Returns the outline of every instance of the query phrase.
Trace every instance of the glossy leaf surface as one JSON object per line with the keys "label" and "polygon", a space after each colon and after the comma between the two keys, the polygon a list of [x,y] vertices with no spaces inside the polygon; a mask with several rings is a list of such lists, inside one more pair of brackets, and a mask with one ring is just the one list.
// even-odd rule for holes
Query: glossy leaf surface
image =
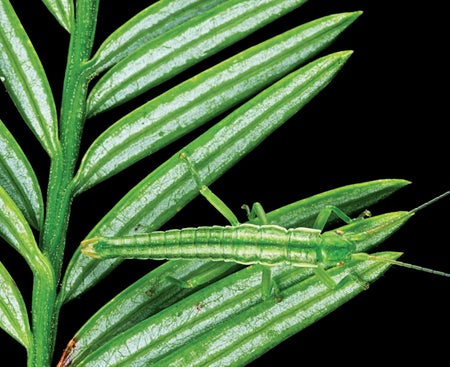
{"label": "glossy leaf surface", "polygon": [[300,65],[330,44],[359,16],[361,12],[354,12],[328,16],[305,24],[247,50],[184,82],[152,100],[122,118],[98,137],[85,154],[75,180],[76,191],[81,192],[158,150],[254,94]]}
{"label": "glossy leaf surface", "polygon": [[135,50],[153,39],[192,18],[227,0],[161,0],[143,10],[120,27],[103,42],[92,59],[92,73],[95,75],[115,64]]}
{"label": "glossy leaf surface", "polygon": [[[200,174],[204,183],[208,184],[219,177],[286,121],[296,113],[329,83],[351,55],[350,51],[333,53],[319,59],[290,74],[261,93],[229,115],[183,149]],[[180,160],[177,153],[143,180],[120,201],[103,219],[92,232],[90,237],[96,234],[110,236],[135,232],[138,227],[140,231],[156,230],[179,211],[198,194],[198,190],[185,163]],[[97,282],[100,277],[110,271],[116,261],[107,261],[97,262],[82,256],[78,250],[69,265],[63,288],[63,292],[72,296]]]}
{"label": "glossy leaf surface", "polygon": [[0,187],[0,236],[4,238],[7,242],[21,254],[33,270],[36,258],[40,256],[40,251],[35,240],[33,233],[25,218],[18,207],[2,187]]}
{"label": "glossy leaf surface", "polygon": [[8,0],[0,0],[0,77],[17,108],[24,120],[50,156],[54,155],[57,145],[57,115],[52,93],[45,72],[28,36],[21,23]]}
{"label": "glossy leaf surface", "polygon": [[[357,273],[367,284],[373,282],[383,275],[390,266],[382,263],[364,262],[362,263],[350,263],[341,268],[333,268],[330,273],[336,282],[348,277],[346,282],[335,290],[331,290],[314,277],[289,288],[282,293],[282,301],[275,304],[261,303],[240,313],[234,317],[227,318],[227,322],[204,334],[193,343],[184,342],[182,347],[164,358],[157,360],[163,366],[179,366],[185,364],[191,366],[242,366],[250,362],[292,335],[300,331],[333,311],[360,293],[365,289],[362,283],[348,276]],[[400,255],[396,253],[383,253],[379,255],[395,258]],[[145,358],[135,358],[139,362]],[[202,345],[201,350],[197,345]]]}
{"label": "glossy leaf surface", "polygon": [[9,273],[0,261],[0,327],[9,334],[26,348],[30,348],[31,334],[26,307],[21,294],[16,284]]}
{"label": "glossy leaf surface", "polygon": [[43,219],[43,199],[37,178],[28,160],[20,147],[1,120],[0,121],[0,184],[15,202],[31,225],[35,228],[39,229]]}
{"label": "glossy leaf surface", "polygon": [[[364,262],[352,262],[328,271],[337,283],[346,278],[345,282],[333,291],[314,276],[305,278],[301,271],[287,267],[275,267],[274,272],[274,279],[280,281],[280,301],[269,300],[261,301],[261,267],[251,266],[208,286],[120,334],[81,360],[73,360],[74,366],[93,367],[105,362],[110,366],[120,366],[125,365],[142,366],[151,363],[167,366],[198,366],[211,365],[241,366],[255,359],[266,351],[334,310],[361,292],[368,283],[372,282],[385,272],[389,265],[377,262],[368,261]],[[397,258],[399,253],[382,253],[386,257]],[[356,273],[366,283],[349,276]]]}
{"label": "glossy leaf surface", "polygon": [[[78,346],[70,356],[75,359],[80,359],[122,332],[178,301],[200,289],[182,289],[167,278],[168,274],[172,278],[183,280],[188,280],[194,277],[202,277],[203,285],[234,272],[242,267],[235,264],[216,262],[194,261],[171,261],[163,264],[124,290],[101,309],[76,333],[75,338]],[[311,226],[320,210],[329,205],[336,205],[349,214],[356,214],[369,207],[376,202],[382,200],[409,183],[407,180],[379,180],[345,186],[315,195],[267,213],[270,222],[287,227]],[[304,278],[305,269],[291,269],[285,276],[276,279],[284,284],[292,284]],[[345,226],[345,232],[351,234],[358,230],[367,231],[371,223],[378,226],[381,222],[371,222],[357,223]],[[361,236],[358,240],[361,251],[366,250],[373,246],[374,242],[365,242]],[[387,233],[391,233],[397,228],[393,227]],[[383,239],[378,237],[378,243]]]}
{"label": "glossy leaf surface", "polygon": [[165,33],[137,50],[111,68],[94,86],[88,97],[87,113],[91,116],[119,105],[133,98],[206,58],[234,43],[279,17],[303,4],[306,0],[273,0],[251,1],[229,0]]}
{"label": "glossy leaf surface", "polygon": [[[329,55],[312,62],[282,79],[233,112],[183,149],[198,171],[203,182],[208,185],[216,179],[257,146],[268,136],[297,112],[329,83],[351,55],[350,50]],[[96,234],[108,236],[115,236],[120,234],[135,233],[137,228],[143,231],[156,230],[179,211],[198,194],[198,190],[189,170],[177,153],[143,180],[116,205],[91,232],[90,237]],[[95,283],[118,263],[116,260],[99,262],[80,255],[78,250],[69,265],[63,288],[64,299],[70,298]]]}
{"label": "glossy leaf surface", "polygon": [[53,15],[60,25],[70,33],[72,28],[74,13],[74,7],[73,0],[42,0],[42,1]]}

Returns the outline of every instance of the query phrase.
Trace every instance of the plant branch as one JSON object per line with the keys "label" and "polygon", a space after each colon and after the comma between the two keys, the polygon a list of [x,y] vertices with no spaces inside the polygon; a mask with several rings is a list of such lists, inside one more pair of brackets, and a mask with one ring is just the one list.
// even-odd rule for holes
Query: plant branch
{"label": "plant branch", "polygon": [[56,283],[53,270],[49,262],[43,255],[35,258],[33,266],[34,286],[33,284],[32,305],[33,311],[32,315],[33,325],[33,343],[32,348],[28,356],[28,367],[43,366],[49,366],[53,352],[55,335],[56,335],[55,309]]}
{"label": "plant branch", "polygon": [[72,181],[75,165],[78,158],[79,148],[85,117],[86,96],[90,75],[87,68],[94,38],[99,0],[93,1],[84,0],[77,3],[75,27],[71,37],[68,60],[65,77],[60,122],[60,138],[61,146],[60,150],[52,162],[49,181],[47,205],[47,215],[43,234],[41,241],[44,250],[50,259],[58,280],[60,275],[65,244],[65,237],[67,229],[72,199]]}
{"label": "plant branch", "polygon": [[94,39],[99,1],[81,0],[77,2],[75,25],[70,41],[68,59],[65,75],[60,122],[60,144],[57,149],[57,153],[52,158],[49,179],[46,218],[40,241],[45,256],[46,264],[48,259],[50,269],[46,271],[38,271],[35,275],[35,282],[33,292],[33,322],[34,344],[29,360],[29,367],[46,367],[50,365],[55,342],[59,311],[56,300],[57,286],[60,277],[64,253],[68,225],[73,195],[72,182],[75,166],[78,158],[79,148],[85,117],[85,108],[87,89],[90,77],[87,67]]}

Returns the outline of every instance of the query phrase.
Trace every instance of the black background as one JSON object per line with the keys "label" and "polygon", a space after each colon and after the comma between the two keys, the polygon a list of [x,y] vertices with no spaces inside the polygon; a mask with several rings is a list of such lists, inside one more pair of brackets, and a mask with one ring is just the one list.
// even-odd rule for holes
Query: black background
{"label": "black background", "polygon": [[[210,62],[216,62],[245,48],[299,24],[333,13],[360,10],[365,12],[323,55],[336,51],[351,49],[355,52],[333,82],[292,119],[211,187],[244,220],[239,208],[242,203],[261,202],[268,211],[296,200],[343,185],[383,178],[403,178],[413,183],[371,210],[376,214],[387,211],[408,210],[449,189],[447,136],[448,74],[446,52],[448,44],[448,26],[443,7],[436,1],[421,3],[420,7],[409,2],[341,1],[311,0],[296,11],[214,57]],[[428,366],[446,359],[448,343],[450,279],[401,268],[393,268],[371,288],[340,309],[280,345],[250,365],[264,367],[280,360],[289,365],[342,362],[351,366],[366,363],[427,361]],[[405,251],[404,261],[449,272],[449,241],[447,234],[449,198],[420,212],[382,246],[382,250]],[[75,200],[69,232],[68,256],[92,227],[130,188],[172,154],[174,150],[196,136],[197,132],[82,195]],[[12,1],[46,69],[58,104],[64,70],[68,36],[49,15],[40,1]],[[153,266],[151,261],[123,265],[99,286],[63,308],[57,347],[57,354],[92,312]],[[3,88],[0,92],[0,117],[19,141],[45,187],[48,174],[48,159],[22,122]],[[101,1],[96,46],[119,25],[152,2],[148,1]],[[185,208],[166,228],[227,223],[200,197]],[[0,259],[16,280],[26,299],[30,303],[31,276],[21,258],[4,243]],[[124,106],[86,123],[83,151],[96,136],[134,106]],[[0,354],[11,356],[12,365],[25,365],[24,349],[4,333],[0,331]],[[207,67],[209,63],[203,63],[177,78],[182,80]],[[168,88],[168,83],[148,93],[140,101],[144,101]]]}

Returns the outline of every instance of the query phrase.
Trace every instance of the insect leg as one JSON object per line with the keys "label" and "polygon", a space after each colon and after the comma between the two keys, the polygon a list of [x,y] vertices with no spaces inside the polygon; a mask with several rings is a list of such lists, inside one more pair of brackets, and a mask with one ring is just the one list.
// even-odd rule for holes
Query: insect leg
{"label": "insect leg", "polygon": [[326,271],[325,269],[319,266],[319,267],[313,269],[316,276],[331,290],[340,288],[341,287],[351,280],[358,282],[363,289],[367,290],[370,284],[363,279],[357,274],[352,272],[345,277],[337,283],[333,279]]}
{"label": "insect leg", "polygon": [[[347,224],[355,220],[351,218],[340,209],[334,206],[330,205],[321,210],[318,215],[313,225],[313,228],[323,230],[329,219],[332,213],[334,214],[343,221]],[[357,219],[368,217],[372,214],[366,209]]]}
{"label": "insect leg", "polygon": [[[203,183],[198,172],[190,161],[186,152],[181,152],[179,156],[180,159],[185,162],[199,190],[199,193],[203,196],[229,221],[231,225],[235,226],[240,224],[237,218],[228,206]],[[205,270],[203,270],[201,274],[193,276],[187,280],[176,279],[172,277],[167,277],[168,280],[182,288],[193,288],[211,281],[218,274],[223,274],[226,269],[229,269],[229,264],[225,263],[222,264],[215,262],[213,266]]]}
{"label": "insect leg", "polygon": [[332,278],[325,270],[325,269],[320,266],[317,267],[313,269],[315,274],[327,287],[331,289],[335,289],[337,285],[335,281]]}
{"label": "insect leg", "polygon": [[[274,299],[280,299],[279,294],[279,289],[275,281],[273,280],[272,275],[271,267],[269,266],[260,265],[262,269],[262,297],[264,301],[269,298],[272,292],[273,292]],[[242,205],[242,209],[243,209],[247,212],[247,216],[249,220],[259,218],[263,225],[268,225],[268,220],[265,211],[262,206],[259,202],[255,202],[250,210],[247,204]]]}
{"label": "insect leg", "polygon": [[271,267],[266,265],[262,265],[254,265],[261,267],[262,273],[262,297],[263,301],[273,297],[273,298],[277,303],[281,298],[279,288],[276,282],[273,280]]}
{"label": "insect leg", "polygon": [[251,210],[248,205],[244,204],[241,208],[245,210],[247,214],[248,219],[251,220],[258,218],[260,219],[262,225],[263,224],[264,225],[269,224],[268,221],[265,211],[262,206],[259,202],[255,202],[252,206]]}
{"label": "insect leg", "polygon": [[230,223],[231,225],[235,226],[240,224],[236,216],[226,204],[216,195],[202,182],[200,177],[197,171],[189,160],[188,155],[184,152],[182,152],[179,157],[186,163],[196,184],[199,189],[200,194],[206,198]]}
{"label": "insect leg", "polygon": [[[186,153],[182,152],[180,155],[180,159],[186,162],[193,178],[199,190],[200,194],[204,196],[230,223],[233,227],[239,225],[240,223],[236,216],[226,204],[216,195],[202,182],[198,172],[190,161]],[[273,291],[275,296],[278,292],[277,291],[278,288],[272,279],[271,270],[269,266],[262,266],[262,295],[263,299],[267,299]],[[267,224],[267,219],[263,208],[260,203],[255,203],[252,208],[252,210],[248,209],[248,206],[243,206],[247,211],[249,219],[258,216],[264,224]],[[189,282],[195,281],[193,279]]]}
{"label": "insect leg", "polygon": [[[270,297],[270,296],[273,291],[274,298],[277,299],[279,294],[278,287],[276,283],[272,278],[272,272],[270,266],[266,266],[260,265],[262,268],[262,296],[264,300]],[[247,216],[249,220],[259,218],[263,226],[268,224],[267,216],[262,206],[259,202],[255,202],[250,210],[248,205],[245,204],[241,207],[247,212]]]}

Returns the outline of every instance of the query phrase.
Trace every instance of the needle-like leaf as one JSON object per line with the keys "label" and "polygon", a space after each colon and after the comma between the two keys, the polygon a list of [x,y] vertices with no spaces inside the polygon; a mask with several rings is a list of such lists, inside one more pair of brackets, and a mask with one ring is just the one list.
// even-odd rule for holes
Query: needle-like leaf
{"label": "needle-like leaf", "polygon": [[[337,283],[346,277],[346,281],[335,290],[330,289],[319,279],[313,276],[305,278],[304,269],[294,269],[285,266],[274,269],[274,279],[279,280],[281,301],[277,302],[271,300],[261,301],[261,268],[257,266],[248,267],[198,291],[194,294],[159,312],[113,338],[83,358],[70,358],[73,366],[93,367],[106,363],[109,367],[128,365],[141,366],[153,363],[166,366],[241,366],[251,361],[289,337],[330,313],[365,289],[368,284],[376,280],[389,268],[388,264],[377,262],[366,261],[362,262],[350,262],[343,266],[332,268],[329,273]],[[382,253],[383,257],[396,259],[399,253]],[[77,339],[77,349],[84,347]],[[279,278],[290,279],[285,283]]]}
{"label": "needle-like leaf", "polygon": [[[367,261],[359,263],[353,262],[341,268],[332,268],[329,273],[337,283],[345,277],[349,280],[335,290],[331,290],[314,277],[288,288],[282,295],[282,301],[277,303],[263,302],[242,312],[226,318],[227,322],[218,325],[191,342],[183,341],[182,346],[158,361],[161,365],[174,367],[183,365],[196,366],[243,366],[254,360],[284,340],[327,315],[366,289],[364,287],[380,278],[390,266],[386,264]],[[133,364],[135,359],[138,363],[145,360],[147,356],[145,352],[141,354],[137,353],[127,363]],[[389,252],[378,255],[394,259],[398,258],[399,253]],[[351,274],[357,274],[365,281],[363,285],[360,279],[352,278]],[[194,324],[199,324],[193,314]],[[208,304],[203,305],[207,312]],[[239,305],[244,304],[244,298]],[[180,334],[180,339],[186,335]],[[228,290],[224,289],[224,295]],[[111,355],[113,361],[115,355]]]}
{"label": "needle-like leaf", "polygon": [[112,108],[131,99],[232,44],[272,21],[302,5],[307,0],[261,0],[257,2],[253,1],[230,0],[200,15],[189,20],[149,42],[118,63],[105,74],[94,86],[88,98],[87,113],[91,116]]}
{"label": "needle-like leaf", "polygon": [[[207,185],[219,177],[297,112],[330,82],[351,55],[352,51],[343,51],[326,56],[312,62],[282,79],[253,98],[185,147],[183,151],[187,153],[201,176],[202,181]],[[155,230],[172,217],[191,200],[198,195],[198,190],[189,170],[177,153],[143,180],[122,199],[101,221],[93,230],[89,237],[95,234],[109,236]],[[63,284],[63,298],[67,300],[79,294],[96,283],[101,278],[113,269],[120,262],[116,260],[96,261],[88,258],[77,251],[70,263]]]}
{"label": "needle-like leaf", "polygon": [[43,218],[43,199],[37,178],[28,160],[18,144],[0,119],[0,184],[15,202],[31,225],[36,229],[40,229]]}
{"label": "needle-like leaf", "polygon": [[49,155],[53,156],[56,150],[58,137],[57,130],[57,115],[52,92],[42,65],[27,34],[10,3],[9,0],[0,0],[0,77],[22,117]]}
{"label": "needle-like leaf", "polygon": [[35,266],[37,259],[42,256],[36,242],[30,226],[20,210],[15,203],[3,188],[0,185],[0,237],[2,237],[14,248],[20,253],[33,270]]}
{"label": "needle-like leaf", "polygon": [[[170,261],[162,265],[134,283],[118,295],[95,314],[89,320],[74,336],[78,346],[70,355],[71,360],[79,360],[117,335],[185,297],[189,294],[198,291],[192,283],[193,289],[181,289],[167,278],[183,280],[202,277],[203,284],[207,284],[241,268],[240,265],[216,262],[194,261]],[[378,180],[345,186],[309,197],[267,213],[271,223],[287,227],[311,226],[321,209],[332,204],[336,205],[347,213],[358,213],[410,183],[408,181],[391,179],[392,180]],[[286,274],[291,284],[299,280],[302,272],[297,269]],[[367,250],[374,245],[374,241],[362,243],[360,251]],[[354,224],[345,227],[346,233],[352,233]],[[358,226],[364,225],[359,221]],[[383,239],[377,238],[378,243]],[[395,227],[388,231],[394,231]]]}
{"label": "needle-like leaf", "polygon": [[135,50],[156,37],[168,31],[186,21],[228,0],[163,0],[155,3],[140,12],[120,27],[103,42],[93,57],[92,74],[96,75],[118,62]]}
{"label": "needle-like leaf", "polygon": [[29,349],[31,340],[32,340],[29,322],[25,303],[19,290],[16,284],[2,263],[0,261],[0,327],[9,334],[26,348]]}
{"label": "needle-like leaf", "polygon": [[72,28],[74,13],[74,7],[73,0],[42,0],[42,1],[53,15],[60,25],[70,33]]}
{"label": "needle-like leaf", "polygon": [[307,23],[249,49],[182,83],[140,107],[118,121],[97,138],[85,154],[75,180],[76,191],[79,193],[128,167],[137,161],[151,154],[254,94],[311,58],[335,40],[361,13],[355,12],[327,16]]}

